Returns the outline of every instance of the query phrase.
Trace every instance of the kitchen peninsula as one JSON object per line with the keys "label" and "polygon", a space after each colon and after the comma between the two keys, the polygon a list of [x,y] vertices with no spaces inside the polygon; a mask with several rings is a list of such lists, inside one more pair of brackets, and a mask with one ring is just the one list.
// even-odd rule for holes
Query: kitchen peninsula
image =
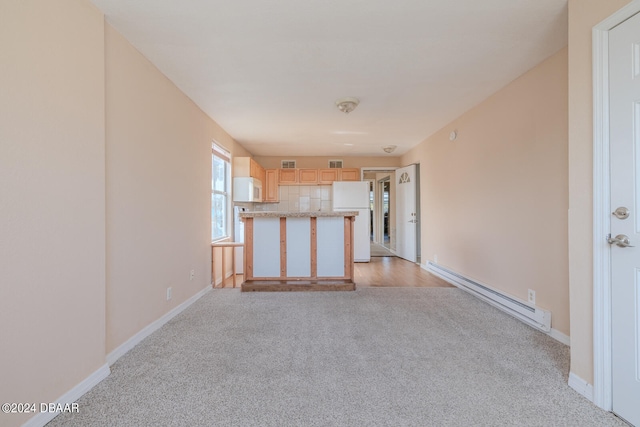
{"label": "kitchen peninsula", "polygon": [[257,291],[340,290],[355,290],[354,276],[353,235],[353,223],[358,211],[342,211],[340,212],[245,212],[240,214],[240,218],[245,222],[245,279],[241,286],[242,292]]}

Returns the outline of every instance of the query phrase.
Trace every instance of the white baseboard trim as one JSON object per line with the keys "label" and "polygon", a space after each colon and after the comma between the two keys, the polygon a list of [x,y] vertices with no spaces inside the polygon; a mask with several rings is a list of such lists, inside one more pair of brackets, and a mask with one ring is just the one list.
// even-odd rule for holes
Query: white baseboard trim
{"label": "white baseboard trim", "polygon": [[[110,369],[108,364],[105,364],[90,375],[62,396],[52,403],[65,405],[66,404],[74,403],[82,396],[103,380],[110,375]],[[44,426],[56,417],[60,412],[40,412],[25,423],[22,427],[40,427]]]}
{"label": "white baseboard trim", "polygon": [[[566,335],[555,329],[551,328],[547,331],[540,328],[535,328],[537,329],[553,338],[558,341],[570,347],[570,337]],[[452,284],[460,289],[467,290],[465,287],[460,286],[460,284],[448,277],[441,274],[437,271],[431,268],[429,264],[419,264],[421,268],[435,275]],[[469,293],[498,308],[502,310],[502,308],[499,304],[494,304],[490,301],[473,292],[469,292]],[[528,324],[530,323],[517,316],[512,316],[515,318]],[[509,311],[503,310],[504,311],[512,315],[515,314]]]}
{"label": "white baseboard trim", "polygon": [[570,337],[564,334],[557,330],[552,328],[547,334],[552,338],[556,339],[558,341],[570,347],[571,345],[570,341]]}
{"label": "white baseboard trim", "polygon": [[584,397],[593,403],[593,386],[581,378],[574,374],[575,373],[570,372],[569,377],[568,385],[577,392]]}
{"label": "white baseboard trim", "polygon": [[161,317],[144,328],[121,345],[107,355],[106,358],[108,365],[111,366],[121,357],[147,337],[159,329],[165,324],[200,298],[213,289],[209,284],[208,286],[184,302],[174,308]]}

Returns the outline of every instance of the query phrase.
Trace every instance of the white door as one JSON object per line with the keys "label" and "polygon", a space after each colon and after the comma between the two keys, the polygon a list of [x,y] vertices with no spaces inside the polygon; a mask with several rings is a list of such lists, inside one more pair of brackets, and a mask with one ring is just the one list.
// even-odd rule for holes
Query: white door
{"label": "white door", "polygon": [[411,165],[397,169],[395,174],[396,186],[396,254],[400,257],[413,262],[417,262],[417,221],[418,223],[416,196],[417,185],[416,180],[416,165]]}
{"label": "white door", "polygon": [[[640,426],[640,13],[609,31],[610,107],[611,205],[614,212],[611,217],[611,234],[615,240],[611,246],[612,349],[613,411],[634,425]],[[629,239],[628,247],[624,237]]]}

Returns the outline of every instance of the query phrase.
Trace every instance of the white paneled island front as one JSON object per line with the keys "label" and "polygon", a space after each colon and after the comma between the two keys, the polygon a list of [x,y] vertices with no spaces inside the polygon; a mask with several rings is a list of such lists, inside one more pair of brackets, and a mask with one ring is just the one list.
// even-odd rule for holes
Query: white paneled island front
{"label": "white paneled island front", "polygon": [[353,280],[353,224],[357,211],[338,212],[245,212],[240,214],[240,218],[245,222],[245,275],[241,291],[345,290],[355,290],[355,284]]}

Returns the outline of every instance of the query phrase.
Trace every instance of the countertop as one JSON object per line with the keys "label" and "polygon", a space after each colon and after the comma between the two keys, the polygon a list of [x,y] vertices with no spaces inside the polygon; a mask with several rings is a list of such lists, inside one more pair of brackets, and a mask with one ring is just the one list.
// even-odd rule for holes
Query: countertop
{"label": "countertop", "polygon": [[342,217],[357,216],[359,211],[336,211],[338,212],[331,211],[309,212],[285,212],[263,211],[256,211],[252,212],[242,212],[239,214],[240,218],[271,218],[290,217],[294,218],[315,217]]}

